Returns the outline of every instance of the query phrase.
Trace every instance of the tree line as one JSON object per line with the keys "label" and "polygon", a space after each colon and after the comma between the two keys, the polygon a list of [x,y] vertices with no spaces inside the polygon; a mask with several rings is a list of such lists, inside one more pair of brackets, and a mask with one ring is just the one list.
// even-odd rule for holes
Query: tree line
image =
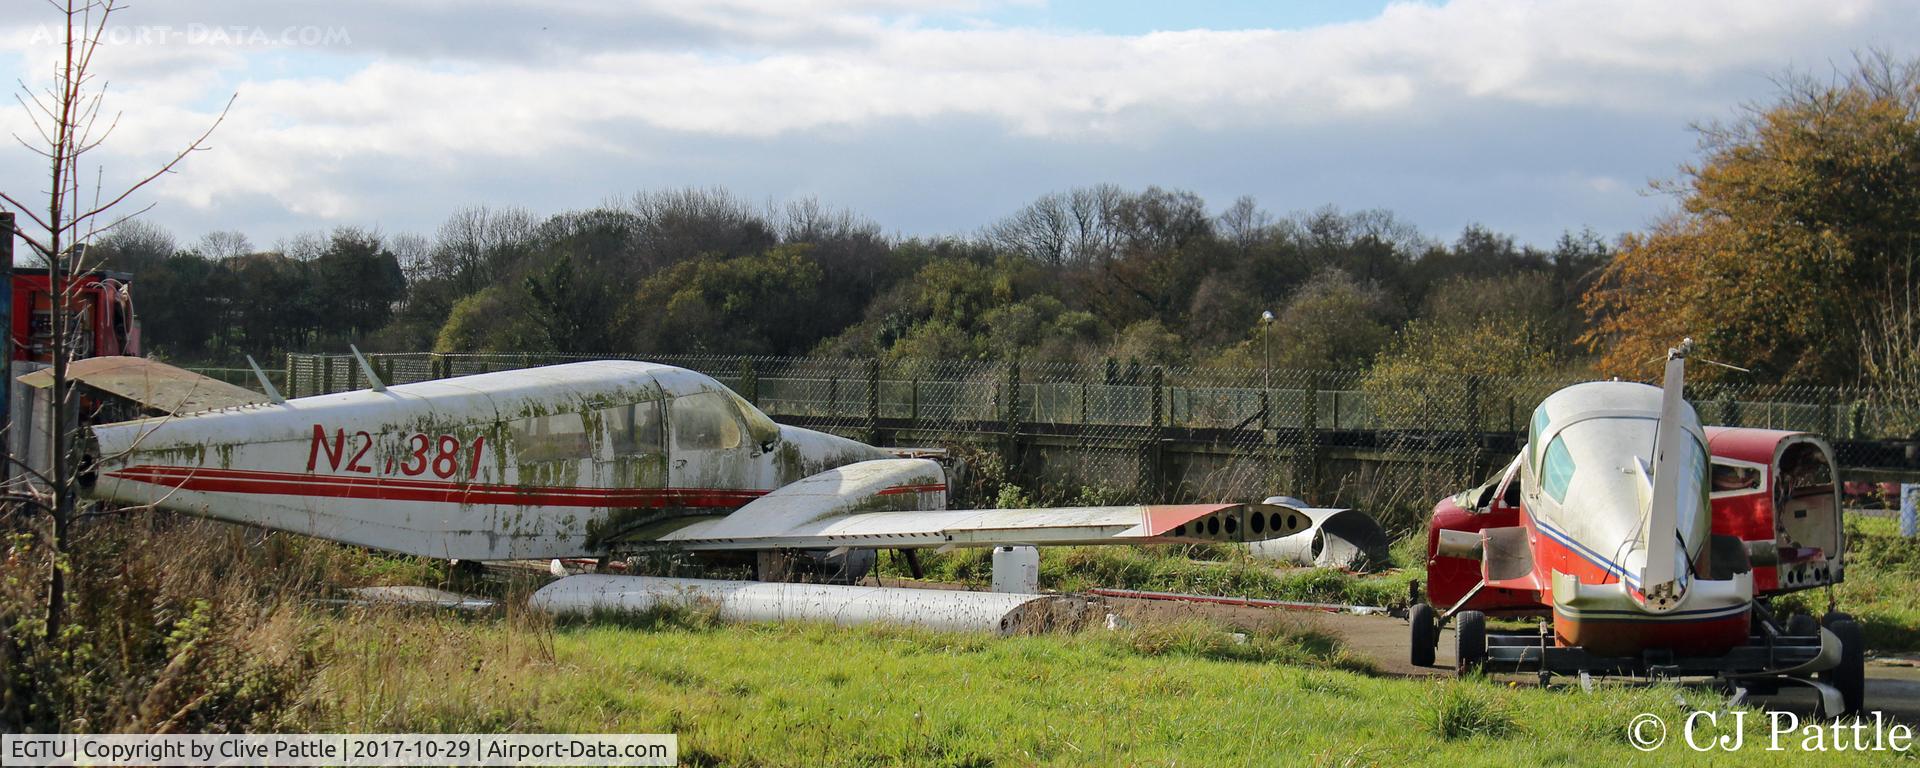
{"label": "tree line", "polygon": [[1352,370],[1380,366],[1463,374],[1508,375],[1565,371],[1645,377],[1665,346],[1692,335],[1703,354],[1750,370],[1702,369],[1701,376],[1746,376],[1755,381],[1851,385],[1913,368],[1915,248],[1920,219],[1920,75],[1915,64],[1870,54],[1831,81],[1784,77],[1775,101],[1700,127],[1703,155],[1661,186],[1678,204],[1670,215],[1612,241],[1585,230],[1537,247],[1475,224],[1442,241],[1387,211],[1322,209],[1276,216],[1246,197],[1217,208],[1189,191],[1097,185],[1046,195],[965,236],[890,238],[876,221],[811,200],[757,207],[720,188],[653,191],[543,218],[516,206],[457,210],[428,237],[343,228],[256,249],[240,232],[215,233],[183,247],[154,225],[126,224],[93,244],[109,266],[135,272],[136,304],[152,349],[171,358],[205,362],[345,346],[392,351],[795,355],[1212,365]]}
{"label": "tree line", "polygon": [[[1450,328],[1460,317],[1497,315],[1525,325],[1542,350],[1569,353],[1585,322],[1574,304],[1611,252],[1593,232],[1570,234],[1546,250],[1473,225],[1449,244],[1433,240],[1388,212],[1325,209],[1276,218],[1243,198],[1216,215],[1191,192],[1097,186],[1042,198],[971,237],[894,239],[869,220],[807,200],[775,209],[757,208],[720,189],[640,193],[621,204],[539,218],[522,209],[475,207],[455,212],[431,238],[391,236],[349,227],[256,250],[240,232],[215,233],[183,247],[157,226],[134,222],[116,229],[93,246],[107,267],[135,272],[137,306],[151,348],[168,357],[202,362],[357,344],[379,350],[770,354],[1090,362],[1113,356],[1160,364],[1232,364],[1344,369],[1366,364],[1410,323],[1425,319]],[[1062,201],[1098,201],[1086,218],[1057,218]],[[1254,344],[1264,333],[1268,360]]]}

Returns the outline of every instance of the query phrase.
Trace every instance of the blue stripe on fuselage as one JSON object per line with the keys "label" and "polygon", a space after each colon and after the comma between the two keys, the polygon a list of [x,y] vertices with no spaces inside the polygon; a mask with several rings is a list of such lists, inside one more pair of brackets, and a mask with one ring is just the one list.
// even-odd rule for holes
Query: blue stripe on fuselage
{"label": "blue stripe on fuselage", "polygon": [[1639,590],[1638,579],[1621,566],[1596,553],[1573,539],[1568,535],[1552,527],[1536,516],[1529,516],[1539,529],[1557,542],[1565,546],[1583,559],[1617,576],[1634,589]]}

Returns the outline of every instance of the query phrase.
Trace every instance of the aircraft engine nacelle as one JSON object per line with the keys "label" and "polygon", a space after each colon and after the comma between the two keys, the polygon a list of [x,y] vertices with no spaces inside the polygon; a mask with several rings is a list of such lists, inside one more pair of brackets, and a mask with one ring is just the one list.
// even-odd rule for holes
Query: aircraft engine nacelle
{"label": "aircraft engine nacelle", "polygon": [[1299,532],[1282,537],[1249,543],[1247,547],[1251,554],[1264,559],[1315,567],[1332,567],[1355,571],[1367,571],[1386,567],[1390,561],[1389,549],[1390,539],[1371,517],[1357,510],[1341,508],[1315,508],[1291,497],[1268,497],[1263,503],[1279,507],[1287,517],[1299,516],[1299,523],[1289,523],[1288,527],[1300,527]]}

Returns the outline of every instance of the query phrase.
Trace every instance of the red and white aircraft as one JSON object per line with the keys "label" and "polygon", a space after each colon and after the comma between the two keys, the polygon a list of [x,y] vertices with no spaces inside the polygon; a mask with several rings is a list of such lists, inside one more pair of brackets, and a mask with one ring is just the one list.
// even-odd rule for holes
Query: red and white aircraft
{"label": "red and white aircraft", "polygon": [[184,412],[218,401],[227,407],[93,426],[91,448],[91,495],[120,504],[145,505],[408,554],[469,561],[595,557],[659,548],[699,553],[804,553],[858,572],[877,549],[967,546],[1253,541],[1285,537],[1311,522],[1268,503],[948,511],[945,470],[933,459],[907,458],[849,439],[780,424],[708,376],[675,367],[631,361],[584,362],[383,387],[362,358],[371,389],[286,400],[271,392],[266,398],[149,361],[99,357],[76,365],[75,379],[141,403],[185,399]]}
{"label": "red and white aircraft", "polygon": [[[1803,613],[1796,621],[1776,622],[1765,599],[1775,594],[1835,584],[1843,578],[1843,537],[1831,449],[1817,437],[1800,433],[1704,428],[1682,395],[1687,342],[1669,353],[1662,388],[1615,381],[1578,384],[1550,395],[1535,409],[1523,451],[1494,482],[1440,502],[1429,530],[1428,599],[1411,610],[1413,663],[1431,665],[1441,622],[1455,620],[1458,668],[1553,673],[1614,673],[1718,676],[1749,690],[1773,687],[1783,681],[1807,682],[1821,689],[1828,713],[1860,712],[1863,673],[1860,629],[1845,613],[1829,612],[1823,629]],[[1489,633],[1487,615],[1547,617],[1539,633]],[[1821,672],[1826,685],[1802,679]]]}

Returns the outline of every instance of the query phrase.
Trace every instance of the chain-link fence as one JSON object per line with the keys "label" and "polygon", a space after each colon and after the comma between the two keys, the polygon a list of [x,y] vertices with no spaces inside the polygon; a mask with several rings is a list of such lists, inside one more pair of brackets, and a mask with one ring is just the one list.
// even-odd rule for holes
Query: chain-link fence
{"label": "chain-link fence", "polygon": [[[1258,498],[1276,494],[1297,495],[1315,504],[1359,506],[1402,528],[1421,521],[1436,499],[1485,478],[1518,452],[1533,406],[1577,377],[1497,378],[1433,375],[1387,381],[1359,372],[1154,367],[1111,361],[1093,365],[668,355],[642,358],[710,374],[779,421],[885,445],[943,448],[959,460],[957,505],[987,505],[1014,489],[1029,501],[1054,503]],[[1916,425],[1876,393],[1833,388],[1702,384],[1688,392],[1706,423],[1819,432],[1843,442],[1842,463],[1853,444],[1912,439]],[[414,354],[372,355],[371,362],[384,381],[400,383],[608,357],[522,354]],[[367,385],[356,361],[348,355],[290,355],[281,376],[288,397],[341,391]]]}
{"label": "chain-link fence", "polygon": [[[259,379],[251,368],[220,367],[191,367],[186,370],[221,381],[259,391],[263,389],[260,385]],[[284,390],[286,386],[286,372],[281,370],[263,370],[262,372],[275,387]]]}

